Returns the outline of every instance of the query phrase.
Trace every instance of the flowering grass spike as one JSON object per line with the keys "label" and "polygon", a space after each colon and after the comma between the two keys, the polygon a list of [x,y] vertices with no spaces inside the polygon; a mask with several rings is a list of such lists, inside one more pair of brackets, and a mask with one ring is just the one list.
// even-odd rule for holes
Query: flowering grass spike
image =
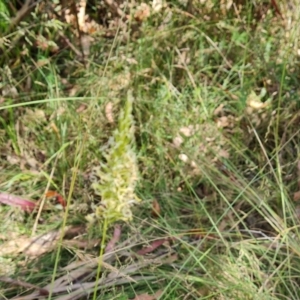
{"label": "flowering grass spike", "polygon": [[139,200],[134,192],[138,176],[137,158],[134,147],[135,143],[134,134],[134,121],[132,115],[133,98],[131,92],[128,92],[128,96],[124,109],[120,112],[119,119],[118,128],[114,131],[113,136],[109,143],[109,148],[104,155],[107,163],[101,163],[101,167],[97,170],[97,174],[100,179],[99,182],[95,182],[92,186],[95,191],[95,193],[101,196],[101,204],[97,207],[95,212],[97,219],[105,219],[110,224],[120,220],[129,221],[132,219],[132,214],[131,207],[140,201]]}

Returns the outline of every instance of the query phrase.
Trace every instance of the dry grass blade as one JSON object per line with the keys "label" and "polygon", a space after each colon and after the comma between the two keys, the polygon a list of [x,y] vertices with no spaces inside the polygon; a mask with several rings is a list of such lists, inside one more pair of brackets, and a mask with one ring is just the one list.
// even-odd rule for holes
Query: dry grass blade
{"label": "dry grass blade", "polygon": [[[104,254],[103,259],[104,262],[112,264],[116,256],[121,256],[119,255],[126,256],[131,256],[131,254],[126,250],[138,244],[139,244],[137,235],[134,235],[117,246],[114,250],[114,251]],[[81,268],[83,267],[90,268],[94,268],[97,266],[99,259],[100,258],[96,257],[86,262],[75,262],[70,264],[62,269],[62,270],[70,272],[75,269]]]}
{"label": "dry grass blade", "polygon": [[[94,258],[93,260],[79,264],[72,264],[62,269],[68,273],[55,280],[53,284],[49,284],[43,287],[43,290],[52,291],[50,294],[54,296],[65,292],[65,294],[56,299],[63,300],[73,300],[89,296],[96,286],[98,290],[112,286],[115,286],[134,282],[135,283],[140,280],[145,280],[145,276],[130,276],[130,274],[134,274],[140,270],[148,266],[161,265],[169,255],[169,253],[164,254],[156,258],[138,261],[120,268],[120,270],[113,266],[119,256],[132,257],[132,255],[125,247],[131,244],[129,247],[136,246],[136,237],[132,237],[124,242],[113,252],[106,253],[103,257],[102,265],[108,272],[108,276],[100,278],[99,282],[94,281],[88,282],[95,276],[97,265],[99,261],[98,258]],[[31,294],[21,298],[13,298],[19,300],[31,300],[37,297],[41,300],[39,292],[34,292]],[[151,276],[146,279],[151,280],[157,278]]]}
{"label": "dry grass blade", "polygon": [[[58,298],[60,300],[73,300],[90,295],[94,291],[95,285],[97,288],[97,290],[102,290],[101,289],[124,284],[129,283],[135,282],[135,283],[139,280],[145,280],[145,277],[141,276],[136,277],[132,276],[132,277],[127,274],[133,273],[141,269],[150,265],[157,264],[159,260],[155,259],[153,259],[142,262],[135,263],[126,267],[120,271],[105,263],[103,265],[106,269],[115,270],[111,273],[105,278],[99,280],[99,282],[93,281],[95,282],[76,283],[68,286],[56,288],[55,291],[53,288],[53,294],[61,293],[62,292],[66,292],[70,290],[74,290],[71,293]],[[156,278],[155,276],[151,276],[146,278],[149,280]]]}
{"label": "dry grass blade", "polygon": [[[112,286],[114,286],[132,282],[138,282],[138,280],[145,280],[145,276],[130,276],[128,275],[137,272],[137,271],[150,265],[155,265],[163,263],[163,259],[170,254],[165,254],[158,258],[146,260],[141,262],[134,263],[126,267],[119,270],[106,263],[103,263],[103,267],[114,272],[112,272],[105,278],[100,279],[99,282],[87,282],[70,284],[65,286],[61,286],[53,289],[53,295],[60,293],[65,292],[72,290],[71,294],[60,297],[59,300],[70,300],[77,299],[88,296],[92,292],[96,286],[98,290]],[[151,276],[146,278],[149,280],[156,278],[155,276]],[[83,269],[81,274],[87,273],[87,269]],[[75,273],[70,273],[68,276],[72,278]],[[95,273],[95,270],[88,274],[92,275]]]}
{"label": "dry grass blade", "polygon": [[8,277],[2,276],[0,278],[1,283],[2,282],[3,282],[16,286],[20,286],[29,289],[36,289],[40,296],[41,295],[45,296],[49,294],[48,290],[43,288],[41,288],[35,285],[22,281],[13,279]]}
{"label": "dry grass blade", "polygon": [[[88,297],[93,292],[96,282],[91,282],[93,283],[87,283],[80,285],[81,289],[82,290],[77,290],[67,295],[66,295],[56,298],[58,300],[76,300],[81,298],[82,297]],[[114,279],[104,282],[100,284],[105,284],[105,288],[109,288],[109,287],[121,285],[129,283],[128,279],[123,278],[125,279],[122,279],[117,281],[113,280]],[[148,281],[152,280],[156,278],[155,276],[137,276],[132,278],[133,279],[137,282],[142,280],[147,281]],[[98,285],[98,290],[104,287]],[[30,300],[35,298],[29,298],[31,299],[27,299],[25,300]],[[18,299],[16,300],[20,300],[22,299]]]}
{"label": "dry grass blade", "polygon": [[[63,295],[55,299],[62,300],[74,300],[79,299],[82,297],[88,297],[93,291],[96,285],[98,290],[110,287],[129,283],[136,282],[143,280],[152,280],[156,278],[155,276],[134,276],[130,277],[125,273],[132,273],[137,271],[140,269],[152,264],[155,260],[148,260],[147,262],[134,264],[127,267],[121,272],[117,272],[111,273],[108,277],[104,279],[100,279],[98,283],[96,281],[92,282],[76,283],[70,285],[70,279],[75,275],[80,276],[85,273],[92,270],[82,269],[84,270],[78,270],[70,274],[65,275],[57,280],[54,284],[52,292],[52,295],[63,293],[68,293],[67,295]],[[42,299],[40,292],[36,292],[24,297],[20,297],[12,298],[15,300],[32,300],[37,298]],[[49,290],[49,285],[43,288],[43,290]],[[95,269],[94,271],[91,273],[95,273]]]}

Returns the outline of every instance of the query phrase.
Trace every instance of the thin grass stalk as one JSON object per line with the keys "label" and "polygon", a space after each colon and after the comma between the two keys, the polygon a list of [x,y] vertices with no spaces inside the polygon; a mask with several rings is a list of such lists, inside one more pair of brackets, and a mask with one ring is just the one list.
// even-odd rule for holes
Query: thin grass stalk
{"label": "thin grass stalk", "polygon": [[98,287],[102,265],[104,252],[105,247],[106,235],[107,237],[108,222],[106,218],[103,223],[102,237],[100,249],[99,256],[97,271],[96,278],[96,283],[94,287],[93,298],[93,300],[96,300]]}
{"label": "thin grass stalk", "polygon": [[[68,195],[67,202],[66,210],[65,211],[63,220],[62,229],[66,227],[68,215],[71,199],[75,186],[76,179],[77,177],[77,172],[80,160],[79,158],[82,156],[83,148],[84,143],[83,143],[79,151],[79,155],[77,158],[77,162],[76,160],[74,171],[72,172],[72,176],[70,188],[70,191]],[[51,286],[48,297],[48,300],[51,300],[53,287],[58,267],[58,264],[61,251],[62,242],[64,234],[64,230],[61,230],[61,233],[58,245],[57,253],[56,255],[54,267],[52,275],[51,284]]]}

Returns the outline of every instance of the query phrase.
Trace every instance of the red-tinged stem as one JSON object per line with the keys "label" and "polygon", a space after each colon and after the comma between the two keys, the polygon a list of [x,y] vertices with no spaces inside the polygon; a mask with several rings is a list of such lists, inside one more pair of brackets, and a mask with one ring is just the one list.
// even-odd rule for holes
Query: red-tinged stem
{"label": "red-tinged stem", "polygon": [[271,4],[272,4],[274,8],[276,13],[283,19],[283,17],[278,6],[276,2],[276,0],[271,0]]}

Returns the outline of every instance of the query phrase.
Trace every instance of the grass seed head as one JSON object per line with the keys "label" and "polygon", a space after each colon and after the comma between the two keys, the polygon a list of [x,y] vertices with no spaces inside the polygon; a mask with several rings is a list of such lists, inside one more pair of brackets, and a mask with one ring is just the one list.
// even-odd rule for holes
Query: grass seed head
{"label": "grass seed head", "polygon": [[110,147],[105,154],[106,163],[102,163],[97,172],[100,180],[92,185],[96,193],[101,196],[101,205],[96,210],[96,217],[100,219],[105,218],[110,224],[120,220],[126,221],[130,221],[132,217],[131,207],[139,201],[134,192],[138,176],[137,160],[134,148],[134,122],[132,114],[133,97],[129,91],[125,107],[121,112],[119,118],[119,123],[118,128],[114,131],[113,138],[110,142]]}

